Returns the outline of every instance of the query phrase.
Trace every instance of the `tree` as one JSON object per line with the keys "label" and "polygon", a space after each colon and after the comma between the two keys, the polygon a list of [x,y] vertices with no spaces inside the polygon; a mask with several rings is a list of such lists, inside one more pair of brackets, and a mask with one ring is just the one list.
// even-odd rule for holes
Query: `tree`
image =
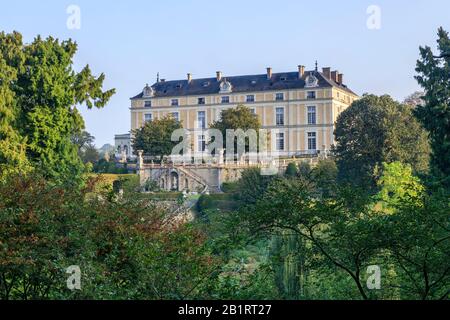
{"label": "tree", "polygon": [[90,144],[85,147],[84,148],[81,153],[81,159],[85,164],[89,163],[94,164],[97,162],[98,162],[100,156],[98,151],[94,145]]}
{"label": "tree", "polygon": [[336,186],[338,171],[335,161],[328,159],[324,159],[319,161],[317,165],[311,170],[310,180],[314,183],[316,190],[320,196],[325,197],[332,197],[336,188]]}
{"label": "tree", "polygon": [[89,145],[93,145],[95,141],[95,137],[93,136],[88,132],[84,130],[80,131],[82,132],[77,132],[73,134],[71,139],[72,143],[76,145],[80,151],[81,150]]}
{"label": "tree", "polygon": [[239,202],[243,205],[253,205],[263,196],[271,182],[278,177],[271,176],[261,175],[261,170],[258,168],[250,168],[246,169],[242,172],[240,180],[238,182],[237,194],[236,196]]}
{"label": "tree", "polygon": [[366,95],[361,99],[356,101],[347,109],[341,113],[337,121],[335,133],[337,142],[335,149],[336,160],[339,171],[339,177],[341,181],[350,182],[357,185],[367,185],[372,187],[376,184],[373,175],[375,168],[385,162],[399,161],[411,165],[416,173],[427,173],[429,161],[429,146],[427,134],[412,114],[412,108],[396,102],[389,96]]}
{"label": "tree", "polygon": [[16,127],[17,109],[14,92],[10,88],[11,83],[17,80],[17,73],[15,69],[7,65],[5,59],[0,55],[0,182],[8,175],[15,172],[26,171],[30,170],[26,155],[26,140],[21,136]]}
{"label": "tree", "polygon": [[143,150],[145,155],[160,157],[161,160],[165,156],[171,155],[173,149],[179,142],[172,141],[172,133],[178,129],[182,129],[182,124],[174,118],[168,116],[160,119],[156,119],[146,122],[143,127],[133,131],[133,139],[132,141],[134,153],[138,152],[139,150]]}
{"label": "tree", "polygon": [[114,90],[101,91],[105,77],[102,73],[98,78],[93,76],[88,65],[78,73],[73,70],[73,58],[77,50],[77,45],[70,40],[61,42],[51,37],[44,40],[38,35],[31,44],[24,44],[19,33],[15,32],[11,34],[0,33],[0,59],[6,69],[1,70],[10,70],[11,80],[8,84],[9,90],[12,94],[9,99],[9,123],[18,137],[14,139],[20,142],[20,146],[14,147],[19,150],[25,150],[27,160],[34,167],[44,172],[48,178],[60,181],[64,180],[79,181],[84,168],[77,154],[77,148],[71,140],[74,135],[80,133],[84,126],[84,122],[76,107],[80,105],[85,105],[89,108],[95,107],[99,108],[104,107],[114,93]]}
{"label": "tree", "polygon": [[[33,173],[26,176],[18,175],[8,177],[8,181],[0,184],[0,300],[59,299],[97,299],[101,300],[116,299],[130,300],[169,299],[192,299],[208,297],[208,292],[202,291],[202,287],[217,267],[217,260],[211,255],[203,233],[189,224],[178,224],[167,218],[168,210],[136,196],[134,192],[125,192],[121,201],[115,201],[110,192],[96,191],[97,180],[89,180],[84,189],[74,188],[69,185],[56,185],[47,181],[40,175]],[[82,273],[82,290],[73,292],[66,288],[67,279],[66,268],[73,265],[80,266]],[[98,195],[92,197],[94,191]]]}
{"label": "tree", "polygon": [[296,164],[294,163],[289,163],[286,170],[285,175],[288,177],[296,177],[298,173],[298,169]]}
{"label": "tree", "polygon": [[437,172],[445,177],[450,177],[450,85],[450,43],[449,34],[443,28],[439,28],[438,33],[438,49],[440,53],[439,57],[434,56],[430,47],[420,47],[420,52],[421,58],[418,60],[416,70],[419,75],[415,77],[425,91],[424,99],[424,104],[418,106],[415,112],[416,116],[429,133],[433,152],[432,155],[432,166]]}
{"label": "tree", "polygon": [[425,93],[420,91],[417,91],[408,96],[404,99],[403,104],[408,105],[415,108],[416,107],[424,104],[423,95],[424,97]]}
{"label": "tree", "polygon": [[[318,255],[322,255],[326,261],[344,272],[352,279],[355,286],[363,299],[369,299],[370,295],[364,285],[363,272],[364,268],[377,257],[379,250],[379,227],[372,222],[368,207],[368,197],[355,189],[342,187],[333,199],[317,198],[315,192],[311,192],[301,180],[285,179],[277,180],[270,184],[264,195],[251,208],[243,207],[240,212],[241,224],[247,226],[248,233],[254,236],[260,233],[270,235],[274,233],[286,233],[294,234],[309,244],[313,246]],[[301,256],[304,252],[298,252]]]}
{"label": "tree", "polygon": [[383,165],[383,173],[378,182],[380,186],[380,193],[374,198],[377,203],[375,211],[380,220],[380,224],[383,224],[384,246],[389,253],[396,266],[396,272],[399,276],[398,286],[403,297],[407,299],[448,299],[450,292],[450,221],[449,217],[450,205],[448,190],[442,189],[432,192],[424,187],[418,178],[413,175],[410,166],[397,162]]}
{"label": "tree", "polygon": [[[215,122],[211,126],[211,128],[220,130],[222,134],[224,146],[227,147],[227,130],[236,130],[240,129],[245,132],[249,130],[255,130],[257,136],[258,136],[261,125],[259,118],[247,107],[243,105],[238,105],[236,108],[228,109],[222,111],[220,120]],[[248,152],[249,150],[249,141],[250,140],[246,139],[245,144],[245,151]],[[235,145],[234,149],[237,150],[237,138],[235,137],[234,145]]]}
{"label": "tree", "polygon": [[78,149],[78,154],[83,163],[86,164],[90,163],[92,165],[98,162],[100,155],[97,149],[94,144],[95,139],[96,138],[86,131],[84,130],[80,132],[72,135],[72,142]]}

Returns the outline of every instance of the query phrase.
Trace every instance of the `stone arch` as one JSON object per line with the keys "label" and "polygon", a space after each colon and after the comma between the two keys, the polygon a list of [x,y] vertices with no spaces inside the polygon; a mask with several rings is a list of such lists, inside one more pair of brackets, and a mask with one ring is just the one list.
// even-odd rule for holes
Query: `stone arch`
{"label": "stone arch", "polygon": [[170,187],[171,191],[179,191],[179,175],[177,171],[172,171],[170,174]]}

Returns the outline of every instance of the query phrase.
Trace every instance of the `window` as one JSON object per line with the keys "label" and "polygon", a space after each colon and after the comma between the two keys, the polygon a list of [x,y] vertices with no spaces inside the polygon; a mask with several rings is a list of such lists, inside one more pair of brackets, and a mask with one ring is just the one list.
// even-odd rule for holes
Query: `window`
{"label": "window", "polygon": [[199,111],[197,117],[198,124],[199,128],[204,129],[206,128],[206,112],[204,111]]}
{"label": "window", "polygon": [[205,98],[203,97],[199,98],[198,99],[198,104],[200,105],[204,105],[205,103]]}
{"label": "window", "polygon": [[284,151],[285,148],[284,133],[277,133],[276,136],[276,150],[279,151]]}
{"label": "window", "polygon": [[248,102],[254,102],[255,100],[255,96],[253,95],[247,95],[246,100]]}
{"label": "window", "polygon": [[276,93],[275,100],[278,101],[283,101],[284,99],[284,93]]}
{"label": "window", "polygon": [[151,100],[150,102],[149,100],[144,102],[144,107],[148,108],[152,106]]}
{"label": "window", "polygon": [[171,106],[178,106],[179,104],[179,100],[177,99],[172,99],[171,102]]}
{"label": "window", "polygon": [[144,116],[144,121],[147,122],[152,121],[152,114],[150,113],[146,114]]}
{"label": "window", "polygon": [[174,120],[175,119],[178,123],[179,119],[179,113],[177,112],[172,112],[171,114]]}
{"label": "window", "polygon": [[200,152],[204,152],[206,149],[206,142],[205,135],[199,135],[198,138],[198,151]]}
{"label": "window", "polygon": [[256,109],[255,108],[251,108],[250,110],[253,115],[256,115]]}
{"label": "window", "polygon": [[308,150],[311,151],[316,151],[317,149],[316,133],[314,132],[308,132]]}
{"label": "window", "polygon": [[316,124],[316,107],[314,106],[308,106],[308,116],[307,114],[308,124],[311,125]]}
{"label": "window", "polygon": [[221,101],[222,104],[228,104],[230,101],[230,97],[228,96],[222,96]]}
{"label": "window", "polygon": [[276,108],[276,125],[279,126],[283,126],[284,124],[284,108]]}
{"label": "window", "polygon": [[316,99],[316,92],[314,91],[308,91],[307,94],[307,99]]}

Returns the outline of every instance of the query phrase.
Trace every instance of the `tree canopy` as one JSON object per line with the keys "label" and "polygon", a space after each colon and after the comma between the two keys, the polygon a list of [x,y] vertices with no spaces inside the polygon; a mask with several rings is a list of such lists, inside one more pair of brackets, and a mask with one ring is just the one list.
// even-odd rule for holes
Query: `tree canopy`
{"label": "tree canopy", "polygon": [[85,168],[77,155],[77,148],[71,141],[72,136],[84,130],[84,122],[77,107],[84,104],[89,108],[103,108],[114,93],[114,89],[103,91],[104,73],[97,77],[93,76],[89,66],[85,66],[79,73],[73,69],[73,58],[77,50],[77,44],[71,40],[63,41],[49,37],[43,40],[39,35],[29,44],[24,44],[20,33],[16,32],[9,34],[1,32],[0,37],[0,58],[1,72],[5,74],[1,83],[0,112],[6,116],[1,119],[1,131],[9,134],[0,134],[0,144],[11,146],[5,150],[1,147],[0,156],[2,160],[2,174],[15,167],[20,171],[28,164],[42,171],[50,178],[57,180],[78,179]]}
{"label": "tree canopy", "polygon": [[[240,129],[245,132],[251,129],[255,130],[257,135],[260,128],[261,128],[261,124],[259,119],[257,115],[253,113],[249,108],[243,105],[239,105],[235,108],[227,109],[222,111],[220,119],[212,124],[211,128],[220,130],[222,134],[223,139],[224,147],[227,146],[227,130],[236,130]],[[248,151],[249,142],[246,138],[245,145],[245,150]],[[237,145],[237,138],[235,138],[235,150],[237,150],[236,143]]]}
{"label": "tree canopy", "polygon": [[179,142],[172,141],[172,133],[178,129],[182,129],[182,124],[172,117],[168,116],[159,119],[155,119],[151,121],[147,121],[144,126],[133,131],[133,138],[132,143],[135,154],[142,149],[145,155],[153,156],[162,158],[162,157],[171,155],[173,149]]}
{"label": "tree canopy", "polygon": [[429,144],[427,134],[413,115],[411,107],[398,103],[389,96],[364,95],[360,100],[355,101],[352,105],[339,115],[335,132],[337,144],[335,150],[337,164],[341,181],[345,181],[357,184],[364,184],[375,185],[373,176],[375,168],[381,166],[384,161],[388,163],[396,161],[411,165],[415,172],[423,173],[427,172],[429,164]]}
{"label": "tree canopy", "polygon": [[[425,128],[429,131],[432,149],[432,164],[434,169],[446,177],[450,177],[450,40],[448,32],[439,27],[437,40],[439,53],[437,56],[433,54],[432,49],[428,46],[420,48],[420,60],[418,60],[416,70],[418,74],[415,78],[425,91],[423,98],[424,102],[415,109],[415,114]],[[450,185],[450,179],[447,183]]]}

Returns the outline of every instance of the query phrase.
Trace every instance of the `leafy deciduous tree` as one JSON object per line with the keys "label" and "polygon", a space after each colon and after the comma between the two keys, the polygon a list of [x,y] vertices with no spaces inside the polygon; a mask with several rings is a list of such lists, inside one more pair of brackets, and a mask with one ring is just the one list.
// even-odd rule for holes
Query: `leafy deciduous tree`
{"label": "leafy deciduous tree", "polygon": [[388,96],[365,95],[362,99],[356,101],[347,109],[341,113],[337,121],[335,133],[337,142],[335,149],[336,160],[339,171],[339,178],[344,181],[359,185],[375,186],[375,180],[373,176],[375,168],[381,166],[383,162],[401,161],[412,166],[415,172],[426,173],[428,168],[429,160],[429,146],[427,133],[413,116],[411,107],[398,103]]}

